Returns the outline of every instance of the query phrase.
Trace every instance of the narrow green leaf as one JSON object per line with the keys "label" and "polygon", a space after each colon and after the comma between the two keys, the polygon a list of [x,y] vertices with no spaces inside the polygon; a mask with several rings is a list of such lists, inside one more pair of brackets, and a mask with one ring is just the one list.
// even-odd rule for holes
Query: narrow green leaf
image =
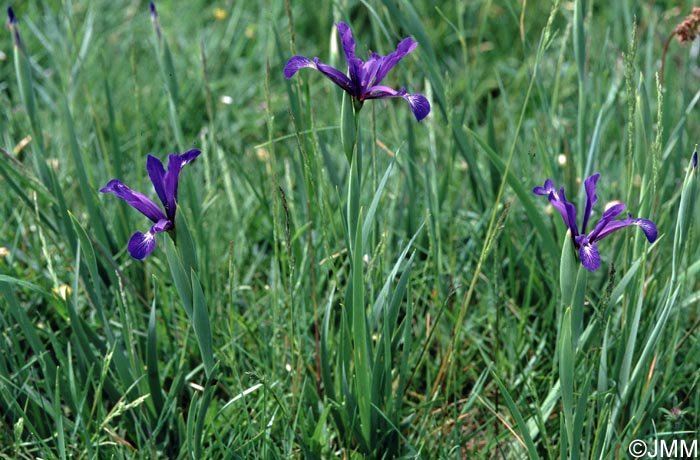
{"label": "narrow green leaf", "polygon": [[[386,277],[386,281],[377,295],[373,305],[373,318],[378,319],[383,309],[389,306],[393,312],[389,316],[396,319],[398,302],[393,299],[388,306],[386,301],[392,285],[400,269],[403,264],[410,249],[413,245],[416,239],[423,229],[425,223],[424,221],[411,239],[405,246],[400,254],[397,258],[392,269]],[[413,259],[413,254],[407,264],[406,264],[402,273],[402,278],[410,266]],[[403,297],[403,292],[398,293],[395,291],[394,296]]]}
{"label": "narrow green leaf", "polygon": [[176,235],[178,252],[181,258],[184,271],[188,272],[191,270],[198,270],[196,246],[190,227],[189,223],[183,212],[179,212],[176,218],[177,220],[176,229],[177,227]]}
{"label": "narrow green leaf", "polygon": [[[642,311],[644,304],[644,295],[643,285],[639,290],[636,305],[631,320],[626,325],[627,331],[627,341],[624,350],[623,360],[619,372],[618,379],[620,388],[625,388],[628,383],[630,370],[633,360],[637,342],[640,337],[638,337]],[[641,278],[640,283],[645,281]]]}
{"label": "narrow green leaf", "polygon": [[571,325],[572,345],[576,351],[579,346],[579,341],[583,328],[584,308],[587,285],[588,271],[582,264],[579,264],[575,287],[571,299]]}
{"label": "narrow green leaf", "polygon": [[372,201],[368,209],[362,229],[362,238],[363,246],[367,246],[367,240],[373,224],[375,223],[374,218],[377,207],[386,185],[387,181],[395,163],[395,158],[389,164],[376,190]]}
{"label": "narrow green leaf", "polygon": [[201,440],[198,440],[195,435],[196,429],[196,424],[199,402],[201,397],[199,392],[194,392],[188,409],[186,425],[186,446],[188,455],[191,460],[200,460],[200,458],[197,454],[199,453]]}
{"label": "narrow green leaf", "polygon": [[[34,355],[39,356],[46,352],[46,348],[40,339],[34,324],[29,317],[26,311],[22,306],[17,298],[17,296],[11,286],[14,284],[22,285],[19,283],[14,283],[12,278],[5,275],[0,275],[0,292],[1,296],[5,301],[14,320],[16,322],[15,327],[19,326],[19,328],[32,349]],[[23,282],[32,286],[31,283]],[[53,360],[46,361],[53,363]]]}
{"label": "narrow green leaf", "polygon": [[516,404],[505,386],[493,368],[491,372],[493,378],[496,383],[511,414],[515,420],[516,424],[519,429],[519,433],[527,449],[530,460],[538,460],[541,458],[534,444],[529,432],[527,425]]}
{"label": "narrow green leaf", "polygon": [[204,428],[206,420],[206,416],[214,394],[216,390],[216,385],[213,385],[210,379],[205,386],[204,393],[200,399],[197,407],[196,422],[193,434],[194,442],[194,446],[193,451],[194,455],[194,459],[200,459],[204,458],[202,451],[202,447]]}
{"label": "narrow green leaf", "polygon": [[[147,335],[147,354],[146,358],[148,385],[152,400],[157,414],[162,413],[164,405],[159,373],[159,368],[157,352],[158,350],[158,345],[156,329],[156,296],[154,295],[150,310]],[[156,292],[154,278],[154,293]]]}
{"label": "narrow green leaf", "polygon": [[14,284],[32,290],[42,295],[46,299],[51,299],[52,295],[38,286],[30,282],[23,280],[18,279],[11,276],[0,274],[0,283],[5,282],[3,283]]}
{"label": "narrow green leaf", "polygon": [[[36,201],[54,206],[56,200],[44,184],[32,173],[27,169],[8,161],[4,155],[0,155],[0,172],[7,190],[12,190],[21,201],[30,209],[34,208],[34,204],[33,200],[30,196],[29,191],[36,193]],[[57,225],[49,216],[44,209],[39,209],[38,214],[43,225],[52,232],[57,232]]]}
{"label": "narrow green leaf", "polygon": [[72,221],[75,233],[81,245],[81,252],[89,274],[89,279],[85,279],[85,286],[87,291],[90,296],[108,337],[110,341],[113,340],[113,333],[105,312],[101,289],[102,285],[101,277],[99,275],[97,261],[92,243],[85,230],[73,214],[69,210],[69,215]]}
{"label": "narrow green leaf", "polygon": [[64,96],[62,103],[62,118],[66,126],[67,133],[72,161],[78,180],[79,189],[86,207],[91,229],[96,240],[106,244],[107,240],[105,229],[105,222],[101,209],[96,202],[96,191],[88,177],[87,165],[80,150],[78,139],[75,129],[73,118],[68,105],[67,97]]}
{"label": "narrow green leaf", "polygon": [[175,286],[181,300],[184,309],[191,322],[192,320],[192,291],[191,280],[184,268],[181,260],[173,242],[167,235],[164,239],[166,255]]}
{"label": "narrow green leaf", "polygon": [[193,298],[193,313],[192,324],[199,347],[207,377],[211,379],[213,375],[214,363],[213,344],[211,327],[207,303],[199,281],[194,271],[192,271],[191,275]]}
{"label": "narrow green leaf", "polygon": [[567,308],[564,313],[562,320],[560,339],[558,348],[560,352],[559,367],[563,413],[569,447],[573,441],[573,432],[574,422],[573,418],[574,410],[574,384],[575,358],[571,333],[571,309]]}
{"label": "narrow green leaf", "polygon": [[637,260],[631,265],[625,274],[622,278],[613,289],[610,298],[610,303],[609,308],[610,308],[619,301],[622,297],[629,283],[633,280],[636,273],[639,268],[640,264],[640,260]]}
{"label": "narrow green leaf", "polygon": [[324,313],[323,321],[320,335],[321,377],[325,393],[328,399],[332,400],[336,400],[335,389],[331,375],[331,359],[329,349],[329,336],[330,320],[332,313],[332,309],[335,290],[335,285],[332,285]]}
{"label": "narrow green leaf", "polygon": [[357,144],[358,126],[355,113],[354,113],[352,97],[345,92],[343,92],[341,110],[341,142],[349,165],[352,164],[353,154]]}
{"label": "narrow green leaf", "polygon": [[167,41],[163,40],[163,61],[165,73],[165,77],[169,93],[172,99],[174,106],[177,107],[179,102],[179,95],[177,79],[177,75],[176,73],[172,55]]}
{"label": "narrow green leaf", "polygon": [[[357,243],[362,243],[362,226],[360,216],[361,172],[359,161],[359,144],[351,161],[348,181],[347,204],[347,213],[346,217],[347,221],[348,240],[348,244],[350,252],[350,257],[353,257]],[[356,231],[360,238],[357,238]]]}
{"label": "narrow green leaf", "polygon": [[364,270],[362,236],[362,216],[359,212],[355,233],[355,247],[353,252],[351,281],[352,289],[352,302],[350,306],[352,312],[351,327],[353,342],[355,372],[354,376],[357,402],[360,416],[360,428],[365,441],[369,442],[372,433],[371,418],[371,402],[373,398],[371,392],[371,369],[369,343],[368,339],[366,310],[364,298]]}
{"label": "narrow green leaf", "polygon": [[407,377],[412,374],[408,367],[411,356],[410,350],[412,350],[413,329],[411,328],[413,315],[413,306],[410,283],[409,282],[406,291],[405,316],[401,328],[401,334],[403,345],[403,350],[398,371],[398,384],[394,393],[395,397],[390,402],[389,413],[399,414],[402,406],[403,398],[407,382]]}
{"label": "narrow green leaf", "polygon": [[560,262],[560,289],[561,299],[564,306],[570,305],[571,299],[574,292],[579,265],[580,265],[576,259],[576,256],[570,231],[567,231],[561,253]]}
{"label": "narrow green leaf", "polygon": [[591,383],[593,376],[593,372],[586,372],[585,380],[576,404],[575,415],[573,422],[573,437],[571,445],[571,460],[577,460],[580,456],[580,446],[582,442],[586,443],[590,441],[586,439],[585,440],[583,431],[585,427],[588,403],[591,387]]}
{"label": "narrow green leaf", "polygon": [[67,460],[66,451],[65,432],[63,422],[63,411],[61,405],[62,398],[60,390],[60,367],[56,369],[56,378],[54,386],[54,407],[55,425],[57,441],[57,450],[61,460]]}

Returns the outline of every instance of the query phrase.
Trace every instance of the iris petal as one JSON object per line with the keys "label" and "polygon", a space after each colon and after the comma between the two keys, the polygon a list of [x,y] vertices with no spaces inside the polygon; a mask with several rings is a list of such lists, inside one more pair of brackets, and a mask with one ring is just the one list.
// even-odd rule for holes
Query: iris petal
{"label": "iris petal", "polygon": [[117,179],[111,180],[99,191],[105,193],[113,193],[119,198],[123,200],[154,222],[149,231],[145,233],[135,232],[131,237],[128,243],[127,248],[132,257],[140,260],[146,257],[155,249],[155,235],[158,233],[173,230],[175,226],[175,213],[176,209],[179,175],[184,166],[197,158],[202,152],[197,149],[192,149],[182,154],[173,154],[169,156],[167,172],[160,160],[148,154],[147,163],[147,170],[157,194],[165,207],[165,214],[151,199],[140,193],[132,190]]}
{"label": "iris petal", "polygon": [[376,99],[394,97],[401,97],[407,101],[417,121],[420,121],[428,115],[431,109],[430,104],[426,97],[420,94],[408,94],[404,88],[398,91],[385,86],[372,86],[369,90],[363,97],[363,99]]}
{"label": "iris petal", "polygon": [[537,195],[544,196],[548,195],[551,192],[556,192],[556,190],[553,181],[549,178],[548,177],[545,181],[544,186],[537,186],[533,188],[533,192]]}
{"label": "iris petal", "polygon": [[616,231],[627,226],[635,225],[641,228],[649,242],[653,243],[658,238],[658,231],[655,224],[651,220],[642,218],[633,218],[629,213],[627,218],[622,220],[614,220],[618,215],[623,212],[626,206],[621,203],[615,204],[606,210],[592,231],[588,234],[583,233],[591,216],[593,206],[597,201],[596,185],[600,175],[596,173],[586,179],[584,183],[586,194],[586,200],[581,235],[576,228],[576,209],[574,205],[566,200],[564,186],[557,192],[551,179],[546,179],[543,186],[537,186],[532,189],[533,193],[541,196],[546,195],[553,207],[558,210],[570,230],[582,264],[588,271],[594,271],[600,267],[600,254],[596,242]]}
{"label": "iris petal", "polygon": [[151,200],[146,196],[129,188],[116,178],[108,182],[106,186],[100,189],[100,192],[105,193],[112,192],[114,195],[123,200],[154,222],[167,218],[160,208]]}
{"label": "iris petal", "polygon": [[656,225],[651,220],[642,218],[638,218],[633,220],[633,225],[637,225],[641,228],[649,242],[651,243],[655,242],[658,236],[658,231]]}
{"label": "iris petal", "polygon": [[288,80],[301,69],[306,67],[315,68],[353,97],[357,101],[361,103],[368,99],[374,99],[390,97],[402,97],[407,101],[414,115],[419,122],[429,114],[431,107],[425,96],[418,94],[409,94],[403,89],[399,91],[378,85],[392,68],[404,57],[416,48],[417,44],[412,38],[406,38],[398,44],[396,50],[387,56],[382,56],[376,53],[372,53],[368,61],[364,62],[356,56],[355,50],[356,46],[350,27],[342,21],[336,24],[348,68],[347,75],[341,71],[329,65],[321,63],[317,57],[312,60],[303,56],[294,56],[290,58],[284,68],[284,75]]}
{"label": "iris petal", "polygon": [[179,155],[175,154],[169,155],[168,165],[168,169],[163,178],[165,200],[164,203],[168,219],[174,222],[178,196],[178,190],[179,176],[180,172],[184,166],[195,159],[201,152],[195,148]]}
{"label": "iris petal", "polygon": [[619,215],[627,207],[622,202],[611,207],[604,212],[599,221],[588,236],[591,241],[598,241],[612,232],[631,224],[629,223],[619,224],[626,221],[613,221],[613,219]]}
{"label": "iris petal", "polygon": [[312,68],[316,68],[316,65],[313,60],[303,56],[292,56],[288,61],[284,68],[284,74],[285,78],[289,79],[301,69],[308,67]]}
{"label": "iris petal", "polygon": [[397,49],[382,59],[381,65],[375,76],[375,84],[380,83],[390,70],[404,57],[411,52],[417,47],[417,43],[412,38],[408,37],[400,42],[397,46]]}
{"label": "iris petal", "polygon": [[144,233],[140,232],[135,232],[130,239],[127,248],[131,256],[136,259],[141,260],[150,254],[155,249],[155,235],[158,233],[170,230],[173,228],[173,222],[167,219],[162,219],[155,223],[148,232]]}
{"label": "iris petal", "polygon": [[132,257],[139,260],[143,260],[147,256],[155,249],[155,234],[149,231],[145,234],[141,232],[135,232],[130,239],[127,247],[128,251]]}
{"label": "iris petal", "polygon": [[315,68],[332,81],[354,97],[359,97],[356,90],[355,84],[344,74],[340,71],[329,65],[319,62],[317,57],[315,63]]}
{"label": "iris petal", "polygon": [[153,234],[158,233],[168,231],[174,228],[174,222],[168,219],[162,219],[154,224],[151,228],[150,230]]}
{"label": "iris petal", "polygon": [[184,167],[187,164],[195,160],[202,152],[198,149],[191,149],[186,152],[177,156],[180,163],[180,168]]}
{"label": "iris petal", "polygon": [[600,254],[596,244],[589,242],[587,241],[579,247],[579,254],[582,264],[586,269],[590,271],[594,271],[598,269],[600,265]]}
{"label": "iris petal", "polygon": [[408,94],[403,97],[408,103],[417,121],[421,121],[423,119],[430,113],[431,107],[429,102],[426,97],[420,94]]}
{"label": "iris petal", "polygon": [[[572,237],[579,235],[578,228],[576,223],[577,215],[576,207],[571,203],[567,201],[565,196],[564,187],[561,187],[559,194],[559,199],[563,204],[563,206],[566,212],[566,215],[564,219],[567,226],[571,231]],[[552,202],[551,197],[549,202]],[[550,198],[553,194],[550,194]]]}
{"label": "iris petal", "polygon": [[591,213],[593,205],[597,202],[596,185],[600,175],[597,173],[586,179],[584,183],[585,187],[586,195],[586,203],[583,218],[581,232],[584,233],[586,232],[587,224],[589,220]]}
{"label": "iris petal", "polygon": [[165,206],[167,202],[163,179],[166,172],[162,162],[157,158],[149,154],[147,157],[147,170],[155,191],[163,204]]}
{"label": "iris petal", "polygon": [[382,57],[373,52],[369,60],[362,64],[361,71],[361,77],[360,84],[362,88],[363,93],[370,87],[377,84],[379,82],[379,78],[375,80],[375,77],[382,64]]}
{"label": "iris petal", "polygon": [[376,85],[366,89],[363,95],[363,99],[376,99],[394,97],[403,97],[407,95],[405,87],[398,91],[386,86]]}
{"label": "iris petal", "polygon": [[[550,191],[547,196],[550,203],[560,214],[567,228],[571,230],[572,237],[576,237],[578,233],[575,222],[576,215],[575,214],[575,207],[558,197],[560,196],[554,192]],[[574,224],[573,229],[571,225],[572,220]]]}
{"label": "iris petal", "polygon": [[355,58],[355,43],[350,27],[346,23],[342,22],[337,23],[336,27],[339,32],[344,53],[348,62]]}
{"label": "iris petal", "polygon": [[629,214],[627,219],[609,222],[601,232],[596,236],[596,240],[600,240],[612,233],[622,228],[634,225],[639,226],[643,231],[649,242],[652,243],[656,240],[658,233],[656,226],[651,220],[640,218],[633,218]]}

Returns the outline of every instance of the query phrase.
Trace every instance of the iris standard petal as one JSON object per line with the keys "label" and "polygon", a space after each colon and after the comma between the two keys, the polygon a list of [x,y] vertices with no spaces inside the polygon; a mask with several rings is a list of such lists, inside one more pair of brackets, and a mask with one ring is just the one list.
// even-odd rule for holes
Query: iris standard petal
{"label": "iris standard petal", "polygon": [[316,68],[316,65],[313,60],[303,56],[292,56],[288,61],[284,68],[284,75],[286,79],[289,79],[297,72],[302,68],[310,67],[311,68]]}
{"label": "iris standard petal", "polygon": [[127,247],[128,251],[133,258],[140,260],[144,259],[147,256],[155,249],[155,234],[150,231],[145,233],[139,232],[135,232],[130,239]]}
{"label": "iris standard petal", "polygon": [[180,168],[184,167],[187,164],[195,160],[202,152],[198,149],[191,149],[177,156],[180,163]]}
{"label": "iris standard petal", "polygon": [[138,192],[132,190],[117,179],[113,179],[107,183],[108,184],[99,191],[105,193],[112,192],[114,195],[123,200],[154,222],[158,222],[162,219],[168,218],[159,207],[154,202],[144,195]]}
{"label": "iris standard petal", "polygon": [[353,90],[351,94],[359,100],[364,91],[362,84],[364,73],[363,67],[364,63],[361,59],[357,58],[353,58],[347,61],[348,71],[348,77],[351,82]]}
{"label": "iris standard petal", "polygon": [[379,69],[380,69],[382,57],[375,53],[372,53],[369,60],[363,63],[361,67],[360,78],[360,85],[363,93],[371,87],[376,85],[379,81],[375,77]]}
{"label": "iris standard petal", "polygon": [[168,165],[168,169],[163,178],[165,198],[164,204],[168,219],[174,221],[178,196],[178,190],[179,176],[180,172],[184,166],[195,159],[202,152],[197,149],[193,149],[181,154],[173,154],[169,155]]}
{"label": "iris standard petal", "polygon": [[579,233],[576,221],[577,217],[577,213],[576,208],[573,204],[569,202],[562,198],[566,209],[567,215],[566,223],[567,221],[567,226],[570,230],[573,236],[579,235]]}
{"label": "iris standard petal", "polygon": [[556,190],[553,181],[549,178],[547,178],[543,186],[538,186],[534,187],[532,191],[537,195],[544,196],[548,195],[551,192],[555,192],[556,194]]}
{"label": "iris standard petal", "polygon": [[615,222],[622,222],[620,221],[613,221],[626,207],[624,203],[619,203],[613,206],[612,206],[605,211],[593,230],[589,233],[588,238],[592,241],[600,240],[605,236],[615,230],[616,230],[622,227],[615,228],[614,230],[607,230],[612,225],[616,225]]}
{"label": "iris standard petal", "polygon": [[355,43],[350,27],[345,23],[341,21],[336,24],[336,27],[340,35],[341,42],[346,59],[348,63],[355,58]]}
{"label": "iris standard petal", "polygon": [[164,176],[166,173],[165,169],[161,161],[157,158],[149,154],[147,157],[147,170],[155,191],[165,207],[167,200],[164,184]]}
{"label": "iris standard petal", "polygon": [[586,232],[587,226],[591,213],[593,205],[597,202],[596,185],[600,176],[599,172],[585,179],[584,183],[586,194],[586,203],[583,218],[581,232],[584,233]]}
{"label": "iris standard petal", "polygon": [[401,90],[396,90],[387,86],[379,85],[375,85],[367,88],[362,96],[363,99],[377,99],[393,97],[403,97],[407,94],[405,88],[401,88]]}
{"label": "iris standard petal", "polygon": [[404,97],[406,94],[406,88],[401,88],[398,92],[393,88],[386,86],[378,85],[380,86],[375,85],[365,89],[365,91],[362,95],[362,100],[369,99],[383,99],[387,97]]}
{"label": "iris standard petal", "polygon": [[587,270],[594,271],[598,269],[600,265],[600,254],[596,244],[588,240],[585,235],[579,235],[576,241],[579,246],[579,256],[582,264]]}
{"label": "iris standard petal", "polygon": [[375,84],[379,84],[391,69],[404,57],[411,52],[417,47],[417,43],[411,37],[407,37],[398,44],[396,50],[388,55],[382,58],[380,67],[375,76]]}
{"label": "iris standard petal", "polygon": [[153,234],[172,230],[174,227],[174,222],[168,219],[162,219],[154,224],[151,228],[150,230]]}
{"label": "iris standard petal", "polygon": [[[171,158],[169,158],[168,169],[164,177],[164,182],[166,198],[164,205],[168,219],[174,220],[177,206],[177,196],[180,168],[176,161]],[[172,158],[175,155],[171,155]]]}

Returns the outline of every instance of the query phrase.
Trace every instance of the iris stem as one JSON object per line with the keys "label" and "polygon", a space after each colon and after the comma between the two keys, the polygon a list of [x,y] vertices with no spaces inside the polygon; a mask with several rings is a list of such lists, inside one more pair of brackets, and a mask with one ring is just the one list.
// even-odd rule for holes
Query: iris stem
{"label": "iris stem", "polygon": [[349,153],[349,166],[347,208],[347,212],[346,216],[347,222],[348,245],[351,255],[355,248],[355,239],[360,209],[360,201],[362,177],[362,151],[360,139],[360,125],[359,112],[354,109],[353,105],[349,102],[350,96],[344,95],[343,106],[342,138],[343,146],[347,156]]}

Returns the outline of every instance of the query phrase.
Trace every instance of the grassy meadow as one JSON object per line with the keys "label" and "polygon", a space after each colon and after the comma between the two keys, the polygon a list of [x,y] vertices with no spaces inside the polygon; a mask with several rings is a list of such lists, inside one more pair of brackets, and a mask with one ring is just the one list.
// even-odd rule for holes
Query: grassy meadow
{"label": "grassy meadow", "polygon": [[[690,1],[555,1],[301,0],[156,2],[157,22],[146,1],[16,1],[0,41],[0,459],[581,459],[650,458],[659,441],[700,441],[700,254],[696,173],[691,158],[700,138],[697,18]],[[350,25],[360,59],[391,53],[406,36],[419,44],[385,76],[382,85],[426,96],[432,110],[419,122],[402,97],[367,100],[361,105],[315,68],[302,68],[288,80],[282,72],[291,56],[315,57],[345,73],[348,68],[336,25],[340,20]],[[642,220],[611,235],[588,233],[616,202],[628,207],[618,216],[652,220],[659,234],[649,242]],[[141,213],[113,193],[99,191],[115,178],[154,201],[160,210]],[[570,238],[560,209],[561,185],[577,211],[580,235]],[[193,148],[202,153],[178,172],[156,173],[149,153],[166,165]],[[132,234],[163,224],[142,238],[156,247],[142,261],[130,256]],[[598,246],[601,267],[589,271],[579,259],[590,243]],[[550,177],[556,188],[544,197],[532,192]],[[177,200],[165,213],[159,207],[164,195]],[[601,173],[592,195],[585,179]]]}

